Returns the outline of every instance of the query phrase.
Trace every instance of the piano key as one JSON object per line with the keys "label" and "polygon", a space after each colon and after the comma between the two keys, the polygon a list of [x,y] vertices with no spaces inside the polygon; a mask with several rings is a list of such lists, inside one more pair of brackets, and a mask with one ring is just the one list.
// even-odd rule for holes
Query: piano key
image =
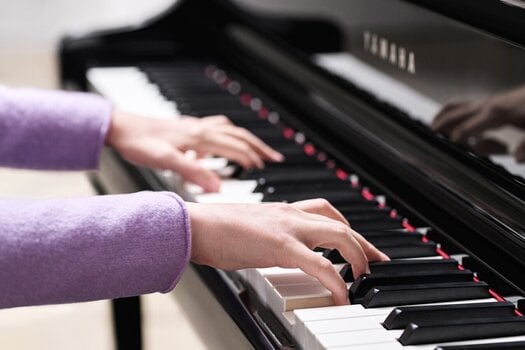
{"label": "piano key", "polygon": [[375,307],[398,306],[402,305],[432,303],[470,299],[478,299],[485,298],[489,295],[488,292],[489,286],[483,282],[466,281],[468,282],[426,283],[428,284],[413,284],[393,286],[379,286],[372,289],[362,298],[354,300],[354,303],[359,303],[368,308]]}
{"label": "piano key", "polygon": [[196,202],[201,203],[261,203],[263,196],[259,193],[255,193],[245,194],[243,193],[239,194],[227,193],[229,194],[221,193],[206,193],[204,194],[200,194],[195,196]]}
{"label": "piano key", "polygon": [[372,343],[361,345],[349,345],[325,348],[319,347],[316,349],[331,350],[489,350],[522,349],[522,348],[511,347],[507,348],[504,344],[512,344],[525,342],[525,336],[515,336],[513,337],[491,338],[476,340],[443,343],[422,345],[404,346],[397,341],[377,343]]}
{"label": "piano key", "polygon": [[403,228],[401,219],[394,219],[390,218],[370,220],[351,220],[348,218],[346,219],[350,221],[350,223],[353,229],[359,232],[361,231],[376,230],[392,230],[399,229]]}
{"label": "piano key", "polygon": [[307,199],[316,198],[323,198],[327,200],[331,203],[335,205],[339,203],[358,203],[366,201],[359,193],[342,191],[338,192],[332,192],[319,190],[317,191],[314,190],[310,191],[291,193],[264,193],[264,201],[284,201],[293,202]]}
{"label": "piano key", "polygon": [[[365,309],[362,305],[356,304],[351,305],[306,309],[294,310],[295,322],[293,328],[294,339],[298,340],[300,344],[316,342],[312,340],[317,334],[326,333],[333,333],[327,323],[334,323],[333,329],[337,328],[346,327],[343,324],[359,322],[366,322],[365,319],[373,318],[378,321],[374,324],[366,323],[370,330],[380,330],[387,332],[381,324],[381,321],[389,315],[392,309],[391,307]],[[430,305],[437,305],[470,304],[496,302],[492,297],[488,299],[471,300],[433,304]],[[314,330],[310,325],[320,321],[324,322],[322,323],[325,330],[317,329]],[[367,327],[360,326],[361,331]]]}
{"label": "piano key", "polygon": [[439,346],[434,349],[436,350],[520,350],[525,349],[525,340],[523,341],[506,342],[496,343],[491,343],[468,345],[461,345]]}
{"label": "piano key", "polygon": [[[437,260],[433,259],[417,260],[394,260],[382,262],[373,262],[368,265],[372,274],[379,273],[387,274],[394,273],[414,273],[423,272],[446,271],[450,271],[457,270],[458,262],[452,259],[443,259]],[[346,282],[353,282],[353,274],[350,264],[346,264],[339,272]]]}
{"label": "piano key", "polygon": [[315,171],[303,172],[295,170],[284,171],[280,171],[272,173],[266,173],[262,175],[248,174],[241,175],[239,178],[242,179],[253,179],[257,180],[260,185],[273,185],[287,183],[294,181],[304,183],[323,181],[334,181],[335,177],[333,173],[324,169],[320,169]]}
{"label": "piano key", "polygon": [[387,329],[403,329],[409,325],[409,323],[414,323],[420,325],[431,324],[435,324],[445,320],[449,320],[471,318],[494,317],[505,316],[513,316],[515,310],[514,305],[510,302],[492,302],[488,303],[476,303],[444,305],[423,306],[411,307],[399,307],[394,309],[383,322],[383,326]]}
{"label": "piano key", "polygon": [[[338,191],[345,191],[353,193],[359,193],[348,184],[334,177],[334,181],[330,182],[310,183],[294,183],[282,184],[273,186],[269,186],[264,189],[264,193],[271,194],[277,193],[286,194],[291,194],[299,192],[303,192],[314,191],[318,192],[323,191],[327,191],[331,192]],[[285,161],[288,162],[288,159]]]}
{"label": "piano key", "polygon": [[[413,258],[421,257],[422,258],[436,256],[438,255],[436,251],[437,247],[436,243],[430,242],[426,243],[422,242],[417,242],[404,245],[400,245],[394,246],[380,243],[376,243],[378,248],[392,259]],[[336,249],[329,250],[329,249],[324,252],[323,256],[335,264],[347,263]]]}
{"label": "piano key", "polygon": [[447,320],[437,325],[409,324],[398,340],[404,345],[412,345],[475,339],[492,338],[499,337],[525,335],[525,316],[513,316],[508,316],[467,320],[463,319],[458,320],[456,319]]}
{"label": "piano key", "polygon": [[[220,189],[218,193],[226,195],[231,194],[229,193],[250,195],[253,191],[257,185],[256,181],[250,180],[241,180],[229,179],[225,179],[221,181],[221,185]],[[189,183],[185,184],[186,191],[190,194],[194,195],[199,195],[204,193],[203,188],[195,184]]]}
{"label": "piano key", "polygon": [[402,272],[394,274],[390,273],[378,273],[367,275],[363,275],[357,278],[353,283],[349,291],[349,294],[352,300],[361,298],[372,289],[379,286],[398,286],[406,284],[419,284],[430,283],[453,282],[471,281],[474,276],[472,272],[468,270],[453,270],[449,271]]}
{"label": "piano key", "polygon": [[429,257],[437,255],[436,251],[437,247],[436,243],[432,242],[426,243],[423,242],[419,243],[413,243],[409,245],[397,246],[389,246],[381,244],[378,248],[392,259],[404,258]]}

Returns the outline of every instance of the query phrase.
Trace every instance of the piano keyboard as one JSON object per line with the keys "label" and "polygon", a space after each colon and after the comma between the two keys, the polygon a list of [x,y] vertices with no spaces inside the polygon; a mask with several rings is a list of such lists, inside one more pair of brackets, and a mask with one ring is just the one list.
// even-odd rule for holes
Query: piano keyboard
{"label": "piano keyboard", "polygon": [[[375,195],[362,184],[358,176],[338,167],[336,162],[303,135],[285,123],[277,112],[268,107],[263,101],[244,90],[242,84],[215,66],[186,61],[176,63],[117,68],[94,68],[89,71],[88,79],[93,88],[113,101],[118,107],[131,112],[167,118],[176,118],[180,115],[204,116],[224,113],[236,124],[246,128],[286,156],[286,162],[268,165],[263,169],[244,172],[223,158],[203,159],[202,165],[223,175],[224,180],[219,193],[204,193],[200,187],[190,184],[185,185],[186,194],[199,203],[256,203],[268,201],[294,201],[317,197],[327,198],[351,223],[353,228],[393,259],[389,262],[370,263],[371,274],[353,279],[350,267],[334,249],[318,252],[334,263],[347,283],[352,306],[333,306],[330,293],[317,280],[296,269],[267,268],[242,270],[237,273],[255,292],[260,300],[280,321],[300,349],[375,349],[525,349],[525,319],[512,303],[504,300],[472,272],[461,265],[462,256],[449,256],[433,241],[431,228],[413,226],[393,208],[389,207],[383,196]],[[159,176],[170,177],[164,172],[156,172]]]}

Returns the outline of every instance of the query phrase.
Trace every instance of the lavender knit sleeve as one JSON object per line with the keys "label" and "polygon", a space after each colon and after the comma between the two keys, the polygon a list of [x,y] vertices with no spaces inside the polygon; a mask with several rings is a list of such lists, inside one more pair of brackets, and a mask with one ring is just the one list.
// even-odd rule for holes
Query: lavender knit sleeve
{"label": "lavender knit sleeve", "polygon": [[109,127],[112,106],[108,101],[96,95],[85,93],[79,93],[30,89],[15,89],[0,86],[0,166],[37,169],[71,170],[92,169],[97,167],[100,153]]}
{"label": "lavender knit sleeve", "polygon": [[15,199],[0,199],[0,308],[31,305],[63,303],[122,297],[154,292],[166,292],[174,287],[188,262],[191,249],[189,221],[184,203],[174,193],[162,192],[141,192],[133,194],[64,199],[25,200]]}

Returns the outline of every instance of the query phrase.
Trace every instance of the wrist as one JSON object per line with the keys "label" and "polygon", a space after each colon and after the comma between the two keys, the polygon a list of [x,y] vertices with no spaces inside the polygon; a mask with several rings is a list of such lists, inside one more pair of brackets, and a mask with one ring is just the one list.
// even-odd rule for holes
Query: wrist
{"label": "wrist", "polygon": [[110,123],[108,132],[106,137],[105,144],[112,147],[116,148],[118,140],[122,133],[123,126],[125,125],[124,118],[125,120],[125,113],[117,109],[113,109]]}

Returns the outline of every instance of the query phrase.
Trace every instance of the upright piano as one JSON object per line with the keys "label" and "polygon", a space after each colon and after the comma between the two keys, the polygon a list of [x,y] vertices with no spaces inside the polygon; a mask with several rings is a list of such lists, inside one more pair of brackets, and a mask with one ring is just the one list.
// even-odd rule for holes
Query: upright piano
{"label": "upright piano", "polygon": [[[101,193],[116,193],[131,190],[173,190],[189,201],[254,203],[264,201],[291,201],[319,197],[326,198],[347,217],[353,227],[393,259],[388,263],[371,263],[371,274],[353,280],[350,267],[335,250],[318,250],[338,267],[348,286],[352,306],[333,306],[330,295],[317,281],[299,271],[276,268],[223,271],[204,266],[191,266],[255,349],[525,349],[525,167],[518,155],[525,134],[514,117],[525,100],[520,91],[525,83],[525,1],[515,0],[264,0],[180,0],[163,13],[138,25],[63,38],[60,49],[60,68],[63,87],[97,91],[123,109],[160,118],[225,114],[236,124],[248,129],[286,156],[284,164],[268,164],[264,170],[243,171],[223,158],[204,158],[201,164],[225,177],[220,193],[208,194],[189,184],[185,184],[171,171],[140,168],[128,164],[109,148],[103,152],[101,170],[91,178]],[[475,118],[492,120],[493,128],[452,143],[454,129]],[[449,128],[436,131],[431,127],[436,117],[449,120]]]}

